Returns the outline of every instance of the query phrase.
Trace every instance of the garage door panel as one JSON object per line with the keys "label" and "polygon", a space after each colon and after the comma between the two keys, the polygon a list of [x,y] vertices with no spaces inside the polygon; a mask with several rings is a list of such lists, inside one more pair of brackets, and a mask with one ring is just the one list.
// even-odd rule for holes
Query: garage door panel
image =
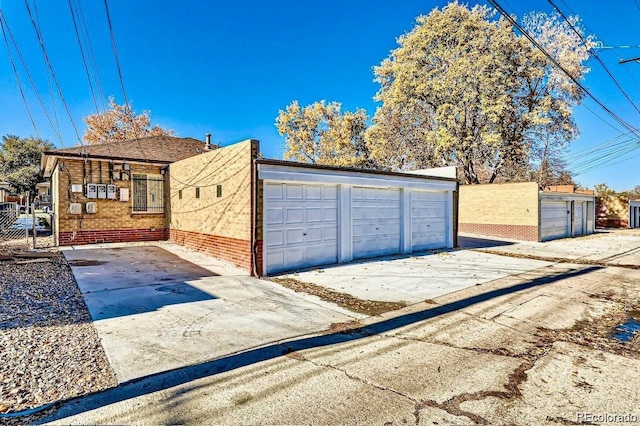
{"label": "garage door panel", "polygon": [[304,210],[301,208],[287,208],[286,211],[286,223],[289,224],[296,224],[303,223],[303,218]]}
{"label": "garage door panel", "polygon": [[446,247],[447,241],[446,200],[447,192],[439,192],[412,191],[411,196],[411,222],[412,238],[411,242],[412,250],[416,251]]}
{"label": "garage door panel", "polygon": [[267,182],[265,189],[265,250],[266,272],[271,273],[337,262],[337,190],[336,186],[275,183]]}
{"label": "garage door panel", "polygon": [[569,209],[566,201],[555,201],[543,200],[541,203],[541,240],[543,241],[558,238],[568,237],[570,233],[569,220],[568,222]]}
{"label": "garage door panel", "polygon": [[284,218],[283,209],[281,208],[277,208],[273,209],[266,209],[265,215],[265,219],[266,223],[270,225],[273,224],[283,224],[284,222]]}
{"label": "garage door panel", "polygon": [[353,258],[359,258],[372,257],[376,256],[399,253],[400,249],[400,191],[396,189],[382,188],[362,188],[354,187],[352,191],[353,250]]}
{"label": "garage door panel", "polygon": [[266,238],[267,244],[266,242],[267,247],[275,247],[280,246],[284,244],[284,231],[282,230],[270,230],[268,231],[267,232]]}

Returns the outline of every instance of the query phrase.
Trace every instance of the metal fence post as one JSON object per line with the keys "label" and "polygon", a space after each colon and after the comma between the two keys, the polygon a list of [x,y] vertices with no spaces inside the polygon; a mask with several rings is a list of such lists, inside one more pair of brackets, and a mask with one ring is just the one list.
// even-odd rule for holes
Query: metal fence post
{"label": "metal fence post", "polygon": [[31,204],[32,216],[32,220],[33,240],[33,249],[36,249],[36,239],[37,235],[36,230],[36,219],[35,204],[33,203]]}

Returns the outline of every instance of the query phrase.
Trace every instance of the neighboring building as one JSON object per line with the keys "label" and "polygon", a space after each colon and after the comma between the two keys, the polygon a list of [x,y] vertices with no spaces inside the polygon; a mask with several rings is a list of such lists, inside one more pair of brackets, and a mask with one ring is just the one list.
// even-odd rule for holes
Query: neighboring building
{"label": "neighboring building", "polygon": [[171,164],[169,168],[171,200],[170,240],[233,263],[255,274],[263,275],[377,256],[417,252],[429,249],[452,247],[456,244],[455,220],[457,180],[449,178],[429,177],[398,173],[383,173],[357,169],[330,167],[280,161],[258,159],[258,141],[250,140]]}
{"label": "neighboring building", "polygon": [[460,185],[459,196],[459,232],[477,234],[526,241],[544,241],[593,233],[595,229],[595,197],[592,191],[576,190],[570,185],[551,187],[541,190],[536,182],[490,184],[480,185]]}
{"label": "neighboring building", "polygon": [[7,182],[0,182],[0,203],[7,202],[8,202],[7,198],[11,193],[11,184]]}
{"label": "neighboring building", "polygon": [[51,202],[51,195],[50,188],[51,184],[49,180],[44,182],[36,183],[36,194],[37,208],[40,208],[44,206],[50,206]]}
{"label": "neighboring building", "polygon": [[628,209],[629,207],[629,228],[640,228],[640,198],[635,200],[629,200]]}
{"label": "neighboring building", "polygon": [[206,150],[205,143],[196,139],[159,136],[130,141],[46,151],[42,154],[41,167],[44,176],[50,178],[52,204],[55,215],[55,232],[59,245],[85,244],[91,243],[160,240],[168,237],[168,216],[166,210],[167,180],[165,174],[167,167],[170,163],[200,154]]}

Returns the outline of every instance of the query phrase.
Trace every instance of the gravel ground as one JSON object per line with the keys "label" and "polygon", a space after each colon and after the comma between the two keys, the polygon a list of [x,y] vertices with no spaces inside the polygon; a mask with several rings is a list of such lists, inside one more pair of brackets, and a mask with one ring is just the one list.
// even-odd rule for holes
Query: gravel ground
{"label": "gravel ground", "polygon": [[[37,263],[17,264],[15,260],[0,261],[0,388],[0,415],[41,406],[45,404],[105,389],[116,385],[116,381],[71,271],[62,255],[56,252],[50,260]],[[6,250],[0,250],[0,254],[7,254]]]}

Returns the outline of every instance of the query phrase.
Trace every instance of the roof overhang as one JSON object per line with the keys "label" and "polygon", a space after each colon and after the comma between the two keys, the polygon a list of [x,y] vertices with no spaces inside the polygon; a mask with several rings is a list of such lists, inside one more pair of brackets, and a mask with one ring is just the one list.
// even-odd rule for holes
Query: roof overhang
{"label": "roof overhang", "polygon": [[539,191],[540,199],[543,200],[572,201],[595,201],[595,195],[591,195],[575,193],[563,193],[559,192]]}
{"label": "roof overhang", "polygon": [[167,165],[171,162],[156,160],[146,160],[133,158],[96,155],[83,155],[76,153],[68,153],[56,151],[44,151],[41,156],[41,175],[45,177],[50,177],[59,159],[63,159],[65,158],[79,160],[93,160],[115,162],[123,162],[135,164],[146,164]]}

